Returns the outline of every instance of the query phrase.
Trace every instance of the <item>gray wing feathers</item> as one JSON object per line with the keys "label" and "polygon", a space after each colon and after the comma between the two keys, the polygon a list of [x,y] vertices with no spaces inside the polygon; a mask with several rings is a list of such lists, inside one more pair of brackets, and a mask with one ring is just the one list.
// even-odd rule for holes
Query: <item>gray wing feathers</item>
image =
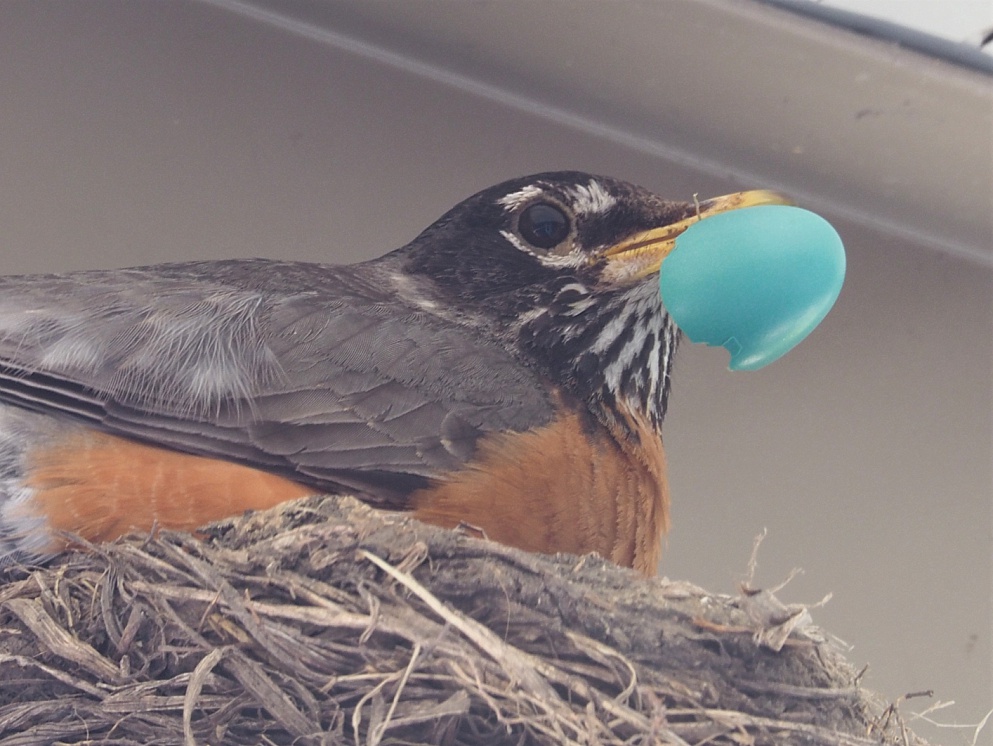
{"label": "gray wing feathers", "polygon": [[[385,303],[381,292],[355,281],[349,269],[275,263],[222,263],[227,274],[242,280],[217,284],[201,279],[208,264],[0,279],[0,398],[21,405],[99,422],[106,429],[193,452],[236,459],[303,476],[316,484],[361,487],[365,470],[374,490],[392,474],[427,477],[462,464],[473,454],[477,438],[485,432],[523,429],[551,417],[551,407],[538,381],[503,349],[466,329],[416,309]],[[288,292],[280,286],[281,268],[298,281],[306,269],[316,290]]]}
{"label": "gray wing feathers", "polygon": [[265,346],[259,325],[263,297],[260,293],[226,288],[201,288],[161,283],[147,287],[122,287],[119,283],[88,273],[32,283],[24,277],[21,283],[0,285],[0,358],[28,372],[45,373],[87,386],[120,400],[138,400],[149,409],[202,415],[226,399],[246,398],[279,375],[279,365]]}

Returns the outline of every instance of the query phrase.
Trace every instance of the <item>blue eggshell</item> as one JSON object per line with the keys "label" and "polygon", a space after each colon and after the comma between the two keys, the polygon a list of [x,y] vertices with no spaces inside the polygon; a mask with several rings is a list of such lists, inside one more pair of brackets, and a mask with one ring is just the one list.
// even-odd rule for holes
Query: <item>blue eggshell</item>
{"label": "blue eggshell", "polygon": [[691,341],[725,347],[731,353],[730,370],[755,370],[775,361],[804,339],[822,320],[836,301],[844,281],[846,258],[842,241],[832,226],[820,216],[801,208],[779,205],[764,205],[715,214],[694,224],[677,238],[675,247],[665,259],[660,270],[661,299],[672,318]]}

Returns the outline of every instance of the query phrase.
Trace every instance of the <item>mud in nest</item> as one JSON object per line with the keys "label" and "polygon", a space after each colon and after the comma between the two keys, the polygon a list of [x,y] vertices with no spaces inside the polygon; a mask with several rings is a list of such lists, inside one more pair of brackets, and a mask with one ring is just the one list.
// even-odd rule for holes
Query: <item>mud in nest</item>
{"label": "mud in nest", "polygon": [[63,743],[150,744],[761,744],[923,744],[907,732],[897,716],[861,689],[856,672],[812,625],[806,609],[785,607],[768,591],[718,596],[685,583],[646,579],[597,559],[524,554],[459,532],[444,531],[343,498],[314,498],[216,525],[201,539],[169,532],[74,553],[0,585],[0,746]]}

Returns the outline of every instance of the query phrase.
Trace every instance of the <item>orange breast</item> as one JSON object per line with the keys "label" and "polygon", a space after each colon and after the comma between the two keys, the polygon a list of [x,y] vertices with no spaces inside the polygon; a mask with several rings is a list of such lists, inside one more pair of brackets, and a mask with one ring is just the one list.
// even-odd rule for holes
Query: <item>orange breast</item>
{"label": "orange breast", "polygon": [[577,414],[565,412],[546,427],[526,433],[494,435],[482,442],[478,456],[467,468],[411,496],[416,518],[449,528],[464,522],[481,528],[490,539],[531,551],[583,553],[595,552],[621,565],[630,566],[647,575],[654,575],[661,555],[662,536],[668,527],[669,500],[664,450],[660,439],[643,419],[630,412],[622,412],[636,434],[634,438],[602,428],[590,434]]}
{"label": "orange breast", "polygon": [[284,501],[312,494],[313,490],[289,480],[240,465],[156,448],[91,430],[77,430],[50,447],[33,451],[29,459],[29,475],[25,485],[37,492],[29,509],[45,517],[52,529],[74,533],[92,541],[110,540],[134,530],[148,531],[154,526],[176,529],[191,530],[212,521],[253,509],[265,509]]}
{"label": "orange breast", "polygon": [[[447,528],[464,522],[482,528],[490,539],[529,551],[583,553],[593,552],[648,575],[654,574],[661,555],[661,538],[667,528],[669,503],[663,446],[656,433],[637,415],[622,412],[635,435],[602,428],[589,432],[578,415],[564,411],[551,424],[531,432],[497,434],[482,441],[477,457],[465,468],[410,496],[416,518]],[[111,540],[131,531],[149,531],[155,526],[191,531],[209,522],[312,494],[312,489],[287,479],[241,465],[157,448],[92,430],[70,430],[62,441],[31,452],[26,486],[35,491],[34,498],[21,509],[44,518],[52,530],[77,534],[90,541]],[[57,550],[65,543],[54,538],[50,549]]]}

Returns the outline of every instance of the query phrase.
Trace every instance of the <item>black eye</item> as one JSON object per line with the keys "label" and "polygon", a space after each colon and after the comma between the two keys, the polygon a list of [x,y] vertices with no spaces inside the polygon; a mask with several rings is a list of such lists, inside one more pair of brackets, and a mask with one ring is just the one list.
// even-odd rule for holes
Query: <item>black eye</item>
{"label": "black eye", "polygon": [[551,249],[563,241],[568,235],[570,231],[569,219],[562,209],[556,205],[548,203],[536,203],[528,207],[521,213],[518,224],[519,233],[523,239],[533,246],[542,249]]}

